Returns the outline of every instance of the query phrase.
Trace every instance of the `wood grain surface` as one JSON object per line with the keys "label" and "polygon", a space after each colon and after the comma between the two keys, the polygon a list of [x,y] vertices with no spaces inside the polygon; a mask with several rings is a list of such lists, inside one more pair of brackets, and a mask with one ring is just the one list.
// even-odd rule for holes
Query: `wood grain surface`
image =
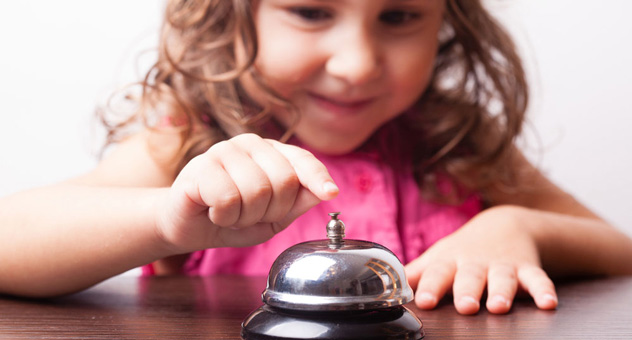
{"label": "wood grain surface", "polygon": [[[0,339],[240,339],[240,326],[243,319],[261,304],[260,294],[265,287],[265,277],[220,276],[201,278],[179,277],[162,277],[142,278],[118,276],[80,293],[50,300],[34,300],[0,297]],[[410,304],[407,306],[423,320],[427,339],[632,339],[632,277],[616,277],[568,282],[557,285],[561,304],[556,311],[541,311],[536,308],[530,299],[519,299],[508,315],[491,315],[484,310],[473,316],[460,316],[447,299],[434,311],[420,311]]]}

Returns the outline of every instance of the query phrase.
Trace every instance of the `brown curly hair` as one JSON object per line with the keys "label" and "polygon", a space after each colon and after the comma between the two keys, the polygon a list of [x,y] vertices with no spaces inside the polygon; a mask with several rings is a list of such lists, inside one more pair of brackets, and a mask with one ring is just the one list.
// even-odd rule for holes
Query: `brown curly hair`
{"label": "brown curly hair", "polygon": [[[480,190],[499,182],[511,185],[512,173],[509,160],[514,140],[521,130],[528,100],[528,89],[522,64],[511,38],[486,10],[478,0],[446,0],[445,17],[432,81],[415,106],[395,122],[412,137],[415,170],[420,184],[425,192],[437,193],[435,177],[440,174],[456,180],[467,190]],[[160,42],[158,59],[142,82],[142,94],[138,100],[141,105],[137,115],[115,123],[104,118],[108,132],[108,143],[117,142],[123,135],[124,128],[134,121],[155,122],[160,114],[178,123],[183,142],[176,157],[180,169],[192,158],[217,142],[243,132],[268,133],[272,130],[262,127],[276,124],[266,108],[259,107],[247,97],[237,79],[245,72],[250,71],[275,104],[282,104],[291,109],[291,105],[267,87],[262,79],[258,78],[253,66],[258,48],[250,0],[168,0]],[[244,50],[246,58],[238,63],[236,49]],[[280,135],[266,137],[284,139]]]}

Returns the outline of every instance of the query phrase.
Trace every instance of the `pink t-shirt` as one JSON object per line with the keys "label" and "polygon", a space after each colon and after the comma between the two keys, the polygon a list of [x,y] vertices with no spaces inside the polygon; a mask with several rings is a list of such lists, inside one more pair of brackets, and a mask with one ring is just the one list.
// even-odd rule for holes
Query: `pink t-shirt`
{"label": "pink t-shirt", "polygon": [[[245,248],[222,248],[202,250],[191,254],[184,266],[183,273],[191,275],[232,274],[249,275],[267,275],[272,264],[281,252],[293,245],[301,242],[326,238],[325,226],[330,218],[328,213],[338,211],[346,226],[346,238],[371,241],[381,244],[394,252],[403,263],[407,263],[419,256],[433,243],[458,229],[481,209],[480,199],[474,194],[458,206],[430,202],[422,198],[412,172],[410,161],[395,157],[401,152],[383,152],[384,145],[342,156],[332,156],[314,153],[324,164],[340,189],[340,195],[331,201],[324,201],[298,218],[286,229],[265,243]],[[154,272],[149,264],[143,268],[143,273],[147,275]]]}

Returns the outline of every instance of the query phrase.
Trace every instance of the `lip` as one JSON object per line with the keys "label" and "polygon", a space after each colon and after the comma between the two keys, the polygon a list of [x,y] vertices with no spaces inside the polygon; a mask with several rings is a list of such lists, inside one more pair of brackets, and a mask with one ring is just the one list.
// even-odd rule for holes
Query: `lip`
{"label": "lip", "polygon": [[341,114],[345,114],[345,115],[357,113],[361,111],[367,107],[375,101],[375,98],[358,99],[340,98],[336,98],[322,95],[314,93],[308,93],[309,97],[319,106],[324,109],[333,113]]}

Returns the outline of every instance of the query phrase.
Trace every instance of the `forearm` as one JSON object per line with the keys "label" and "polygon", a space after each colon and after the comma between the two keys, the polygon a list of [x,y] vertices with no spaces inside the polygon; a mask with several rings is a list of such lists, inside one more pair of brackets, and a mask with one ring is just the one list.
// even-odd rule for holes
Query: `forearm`
{"label": "forearm", "polygon": [[113,188],[63,185],[59,185],[17,194],[0,200],[0,238],[3,244],[0,248],[0,293],[30,296],[47,296],[69,293],[86,288],[102,280],[138,266],[169,255],[168,247],[156,232],[155,221],[156,202],[167,189],[145,188]]}
{"label": "forearm", "polygon": [[632,239],[628,236],[598,218],[577,217],[564,214],[530,210],[535,213],[525,217],[536,240],[544,269],[553,277],[583,275],[625,275],[632,274]]}

